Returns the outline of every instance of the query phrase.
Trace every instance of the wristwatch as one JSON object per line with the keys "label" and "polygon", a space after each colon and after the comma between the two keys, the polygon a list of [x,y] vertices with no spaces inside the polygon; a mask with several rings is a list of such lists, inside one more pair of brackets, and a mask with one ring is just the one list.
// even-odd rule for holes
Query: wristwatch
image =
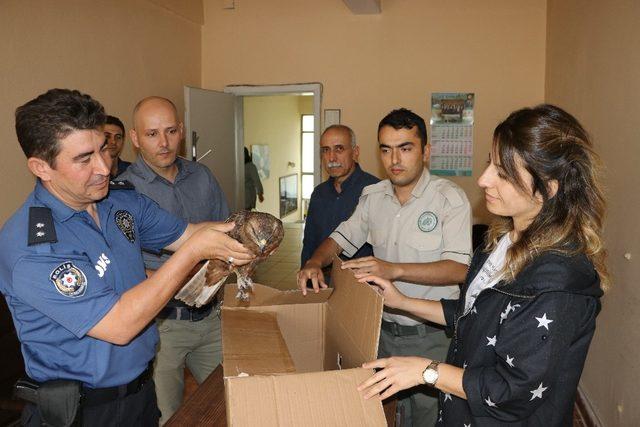
{"label": "wristwatch", "polygon": [[433,360],[431,362],[423,372],[422,377],[425,383],[426,384],[433,387],[436,383],[439,377],[438,366],[440,362]]}

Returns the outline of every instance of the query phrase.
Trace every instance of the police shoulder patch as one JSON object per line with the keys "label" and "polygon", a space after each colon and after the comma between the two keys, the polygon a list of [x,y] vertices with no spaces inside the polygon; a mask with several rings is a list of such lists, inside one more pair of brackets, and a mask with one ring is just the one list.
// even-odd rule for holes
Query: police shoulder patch
{"label": "police shoulder patch", "polygon": [[67,297],[74,298],[83,296],[86,290],[88,282],[86,276],[82,270],[74,265],[72,262],[68,261],[61,264],[52,271],[50,278],[59,293]]}
{"label": "police shoulder patch", "polygon": [[110,190],[134,190],[135,186],[130,182],[125,180],[112,180],[109,182],[109,186]]}
{"label": "police shoulder patch", "polygon": [[121,231],[124,235],[131,243],[135,243],[135,237],[134,218],[132,214],[128,211],[124,210],[118,210],[115,214],[115,220],[116,224]]}
{"label": "police shoulder patch", "polygon": [[436,227],[438,223],[438,217],[434,213],[430,211],[426,211],[421,214],[419,218],[417,223],[420,230],[424,232],[429,232],[433,231]]}

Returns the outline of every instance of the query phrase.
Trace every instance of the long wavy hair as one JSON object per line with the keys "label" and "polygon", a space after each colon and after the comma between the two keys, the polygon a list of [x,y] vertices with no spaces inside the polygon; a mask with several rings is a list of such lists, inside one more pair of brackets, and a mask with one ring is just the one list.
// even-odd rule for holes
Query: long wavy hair
{"label": "long wavy hair", "polygon": [[[525,194],[541,195],[543,203],[540,211],[507,252],[503,278],[511,282],[518,273],[540,253],[550,251],[568,255],[583,253],[590,259],[600,277],[602,289],[609,287],[609,276],[606,265],[606,254],[602,236],[605,204],[601,182],[601,163],[584,128],[572,115],[553,105],[543,104],[533,108],[525,108],[514,112],[494,129],[492,150],[503,168],[506,179]],[[489,228],[486,250],[494,249],[502,235],[514,229],[512,217],[499,217]],[[518,165],[524,167],[533,178],[530,189],[522,180],[518,171]],[[550,194],[549,182],[558,181],[555,195]]]}

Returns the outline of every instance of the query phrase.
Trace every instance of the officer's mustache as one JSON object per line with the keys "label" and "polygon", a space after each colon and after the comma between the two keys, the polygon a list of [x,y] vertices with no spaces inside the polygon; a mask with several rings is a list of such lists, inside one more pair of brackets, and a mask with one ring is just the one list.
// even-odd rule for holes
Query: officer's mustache
{"label": "officer's mustache", "polygon": [[97,185],[104,184],[105,181],[109,179],[109,176],[107,175],[93,175],[91,179],[89,180],[88,185]]}
{"label": "officer's mustache", "polygon": [[328,162],[327,165],[328,168],[339,168],[344,166],[341,163],[337,162]]}

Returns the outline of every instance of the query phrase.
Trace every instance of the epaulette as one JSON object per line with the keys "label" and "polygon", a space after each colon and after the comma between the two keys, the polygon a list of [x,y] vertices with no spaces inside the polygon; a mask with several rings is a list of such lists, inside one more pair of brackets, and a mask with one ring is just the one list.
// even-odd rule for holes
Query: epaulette
{"label": "epaulette", "polygon": [[384,192],[388,187],[388,180],[383,180],[381,181],[367,186],[363,188],[361,195],[362,196],[375,193]]}
{"label": "epaulette", "polygon": [[134,190],[135,186],[130,182],[125,180],[111,180],[109,183],[109,189],[112,190]]}
{"label": "epaulette", "polygon": [[440,188],[441,194],[445,197],[452,207],[458,207],[462,205],[465,201],[464,195],[464,191],[454,183],[450,181],[443,179]]}
{"label": "epaulette", "polygon": [[53,243],[57,242],[57,236],[53,220],[51,209],[46,207],[30,207],[29,210],[28,237],[28,245],[30,246],[43,243]]}

